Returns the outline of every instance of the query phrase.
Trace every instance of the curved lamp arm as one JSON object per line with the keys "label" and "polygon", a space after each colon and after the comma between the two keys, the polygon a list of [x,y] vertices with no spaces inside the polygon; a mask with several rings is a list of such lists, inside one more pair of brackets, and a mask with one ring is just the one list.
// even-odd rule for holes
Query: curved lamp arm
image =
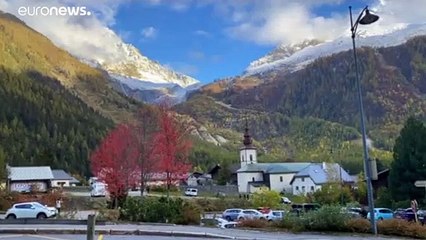
{"label": "curved lamp arm", "polygon": [[352,34],[352,38],[355,38],[356,31],[360,20],[365,11],[368,10],[368,6],[367,6],[362,10],[357,19],[355,22],[356,23],[353,23],[352,12],[352,8],[350,5],[349,9],[350,13],[351,29]]}

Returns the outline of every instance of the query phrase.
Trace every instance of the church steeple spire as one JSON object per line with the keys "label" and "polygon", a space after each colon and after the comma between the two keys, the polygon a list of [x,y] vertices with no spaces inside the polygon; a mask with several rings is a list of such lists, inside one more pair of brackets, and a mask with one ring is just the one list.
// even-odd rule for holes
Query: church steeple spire
{"label": "church steeple spire", "polygon": [[252,146],[252,141],[251,137],[249,133],[248,122],[246,117],[246,123],[244,137],[243,143],[245,145],[243,146],[250,147]]}

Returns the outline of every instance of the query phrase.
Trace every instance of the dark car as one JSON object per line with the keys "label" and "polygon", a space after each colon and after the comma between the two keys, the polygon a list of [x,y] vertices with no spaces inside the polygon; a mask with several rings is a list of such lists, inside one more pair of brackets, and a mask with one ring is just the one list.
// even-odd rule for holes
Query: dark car
{"label": "dark car", "polygon": [[398,209],[394,211],[394,217],[398,219],[402,219],[408,221],[415,221],[415,216],[414,211],[410,208],[406,208],[408,209]]}
{"label": "dark car", "polygon": [[293,204],[291,205],[292,209],[290,212],[290,213],[295,214],[298,216],[301,214],[311,211],[319,210],[320,206],[319,204],[311,203],[304,203],[302,204]]}
{"label": "dark car", "polygon": [[417,213],[418,219],[421,224],[424,225],[426,221],[426,210],[418,210]]}

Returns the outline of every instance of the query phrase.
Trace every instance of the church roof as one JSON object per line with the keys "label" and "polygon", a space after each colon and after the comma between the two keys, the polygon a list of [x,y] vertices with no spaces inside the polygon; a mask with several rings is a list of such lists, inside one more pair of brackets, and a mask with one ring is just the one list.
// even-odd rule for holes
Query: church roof
{"label": "church roof", "polygon": [[300,171],[310,165],[312,163],[302,162],[292,162],[290,163],[264,163],[248,164],[240,168],[237,172],[237,173],[246,172],[260,172],[272,174],[281,173],[295,173]]}
{"label": "church roof", "polygon": [[293,180],[298,177],[310,177],[315,184],[323,184],[329,182],[331,177],[337,180],[341,179],[345,182],[354,182],[354,179],[342,168],[341,168],[339,164],[335,163],[313,163],[299,172],[294,176]]}

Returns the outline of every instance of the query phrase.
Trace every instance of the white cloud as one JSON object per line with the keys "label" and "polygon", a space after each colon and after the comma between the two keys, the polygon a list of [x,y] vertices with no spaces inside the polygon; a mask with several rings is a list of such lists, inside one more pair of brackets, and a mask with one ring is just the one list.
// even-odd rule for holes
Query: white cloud
{"label": "white cloud", "polygon": [[193,0],[152,0],[148,0],[147,3],[155,6],[163,4],[166,6],[167,6],[176,11],[184,11],[186,10],[192,5],[193,1]]}
{"label": "white cloud", "polygon": [[[328,13],[327,16],[315,15],[315,7],[334,4],[345,4],[349,1],[335,0],[307,0],[303,1],[295,0],[237,0],[233,1],[229,0],[204,0],[199,6],[213,5],[216,13],[220,15],[228,22],[228,26],[224,31],[231,37],[242,40],[250,41],[261,44],[295,43],[307,39],[330,40],[343,35],[348,35],[350,26],[348,12],[347,8],[341,12]],[[426,21],[426,13],[422,7],[426,1],[422,0],[411,0],[407,1],[393,0],[369,0],[372,9],[376,10],[380,17],[380,21],[367,27],[363,27],[358,30],[379,34],[385,32],[391,31],[402,26],[407,23],[418,23]],[[354,9],[354,15],[357,15],[361,9]]]}
{"label": "white cloud", "polygon": [[195,50],[191,51],[188,54],[189,58],[191,58],[193,60],[201,60],[205,59],[206,56],[205,56],[204,52]]}
{"label": "white cloud", "polygon": [[192,33],[199,36],[209,37],[211,34],[209,32],[202,30],[197,30]]}
{"label": "white cloud", "polygon": [[149,27],[144,28],[141,32],[143,38],[146,39],[152,39],[156,37],[158,33],[158,30],[155,28],[151,26]]}
{"label": "white cloud", "polygon": [[[0,0],[0,9],[11,13],[18,17],[31,27],[51,39],[56,45],[65,49],[80,58],[93,59],[100,61],[115,61],[122,58],[123,53],[116,50],[115,45],[121,43],[121,39],[112,31],[108,27],[115,23],[114,17],[119,5],[129,0],[105,0],[101,1],[93,0],[87,0],[83,1],[75,0],[46,0],[42,1],[20,0]],[[41,15],[37,16],[22,16],[18,14],[18,9],[23,6],[30,7],[44,6],[48,7],[73,6],[86,6],[93,14],[89,16],[45,16]]]}

